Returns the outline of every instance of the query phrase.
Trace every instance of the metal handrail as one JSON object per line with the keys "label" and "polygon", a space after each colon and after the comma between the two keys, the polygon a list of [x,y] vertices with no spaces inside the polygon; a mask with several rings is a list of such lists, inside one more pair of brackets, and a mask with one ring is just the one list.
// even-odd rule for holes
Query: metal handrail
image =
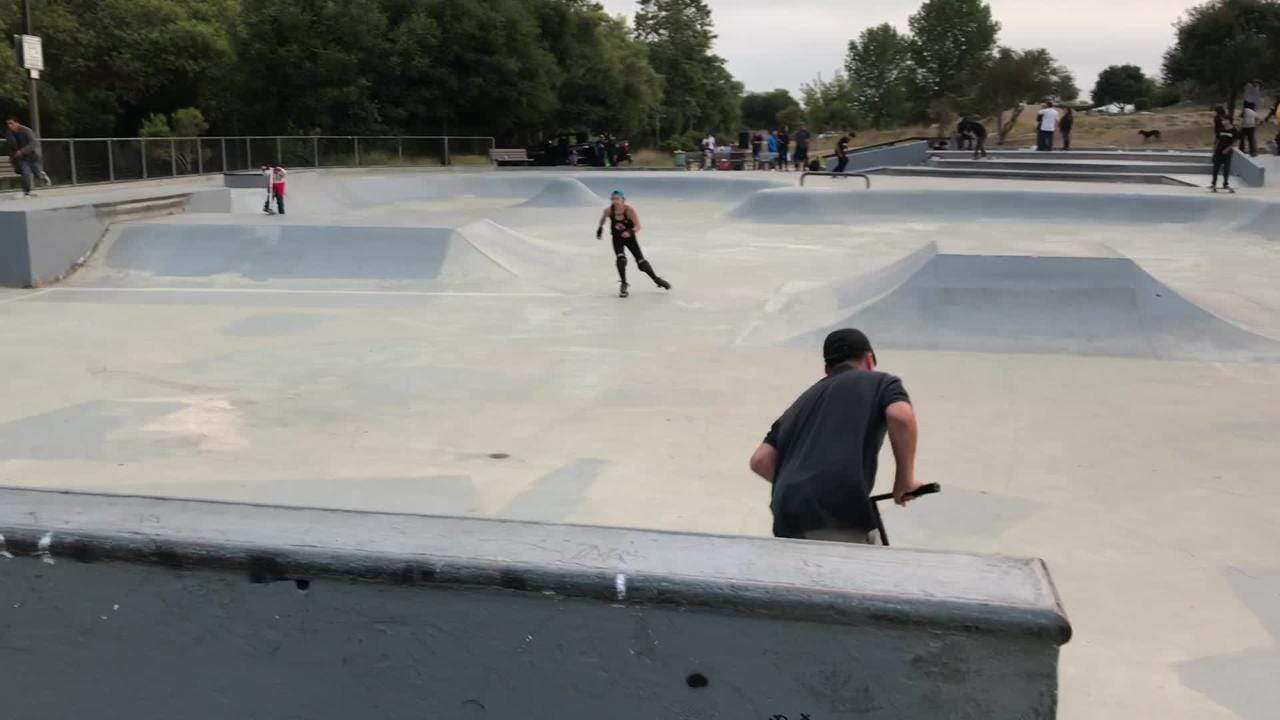
{"label": "metal handrail", "polygon": [[800,186],[804,188],[805,179],[810,176],[837,177],[845,178],[850,177],[856,177],[864,179],[866,185],[866,189],[871,189],[871,179],[869,175],[865,173],[852,173],[848,172],[842,173],[818,171],[808,171],[801,174],[800,179]]}

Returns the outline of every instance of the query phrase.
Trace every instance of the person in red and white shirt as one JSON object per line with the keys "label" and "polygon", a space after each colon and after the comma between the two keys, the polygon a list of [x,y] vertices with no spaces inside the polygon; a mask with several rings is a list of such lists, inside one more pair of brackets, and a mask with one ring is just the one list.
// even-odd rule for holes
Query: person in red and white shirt
{"label": "person in red and white shirt", "polygon": [[287,172],[278,162],[268,165],[264,165],[262,171],[267,180],[268,186],[268,196],[263,208],[264,212],[271,213],[271,200],[275,199],[279,215],[285,215],[284,201]]}

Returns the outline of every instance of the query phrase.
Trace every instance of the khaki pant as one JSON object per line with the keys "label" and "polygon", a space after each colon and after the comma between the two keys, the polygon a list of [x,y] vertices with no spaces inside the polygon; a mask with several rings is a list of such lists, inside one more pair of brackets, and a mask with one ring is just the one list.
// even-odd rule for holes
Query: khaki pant
{"label": "khaki pant", "polygon": [[882,545],[879,530],[841,529],[818,529],[805,532],[804,537],[809,540],[869,545]]}

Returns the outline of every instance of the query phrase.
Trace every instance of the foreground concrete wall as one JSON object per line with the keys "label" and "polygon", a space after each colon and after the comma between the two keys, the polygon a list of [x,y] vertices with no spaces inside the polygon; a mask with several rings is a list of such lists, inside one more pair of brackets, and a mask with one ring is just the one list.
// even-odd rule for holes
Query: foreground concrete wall
{"label": "foreground concrete wall", "polygon": [[112,223],[141,218],[186,212],[230,212],[230,192],[224,189],[204,189],[178,193],[161,188],[119,199],[95,201],[93,196],[66,196],[65,201],[43,202],[31,206],[0,210],[0,285],[12,287],[34,287],[56,282],[71,272],[88,257]]}
{"label": "foreground concrete wall", "polygon": [[[849,155],[849,163],[846,171],[853,172],[879,167],[908,166],[923,164],[929,157],[929,144],[924,141],[920,141],[871,150],[854,152]],[[827,171],[834,171],[837,163],[836,159],[832,158],[827,161]]]}
{"label": "foreground concrete wall", "polygon": [[0,489],[0,633],[0,690],[12,717],[125,717],[136,719],[222,720],[229,717],[368,718],[726,718],[1052,718],[1056,708],[1058,648],[1071,631],[1041,562],[812,543],[41,492]]}

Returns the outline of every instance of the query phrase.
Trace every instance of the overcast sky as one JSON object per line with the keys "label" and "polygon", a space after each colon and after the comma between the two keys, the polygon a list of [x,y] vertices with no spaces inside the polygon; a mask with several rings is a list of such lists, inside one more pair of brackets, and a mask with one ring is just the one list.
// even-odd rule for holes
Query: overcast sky
{"label": "overcast sky", "polygon": [[[719,37],[715,52],[726,58],[730,71],[752,92],[782,87],[793,92],[820,73],[828,78],[842,65],[848,42],[864,29],[887,21],[905,32],[908,17],[917,10],[923,0],[709,0]],[[1044,47],[1074,73],[1084,94],[1090,91],[1099,72],[1108,65],[1133,63],[1158,76],[1163,53],[1173,40],[1172,25],[1185,10],[1204,0],[989,0],[994,16],[1002,25],[999,43],[1018,49]],[[637,3],[633,0],[599,0],[610,13],[631,16]]]}

